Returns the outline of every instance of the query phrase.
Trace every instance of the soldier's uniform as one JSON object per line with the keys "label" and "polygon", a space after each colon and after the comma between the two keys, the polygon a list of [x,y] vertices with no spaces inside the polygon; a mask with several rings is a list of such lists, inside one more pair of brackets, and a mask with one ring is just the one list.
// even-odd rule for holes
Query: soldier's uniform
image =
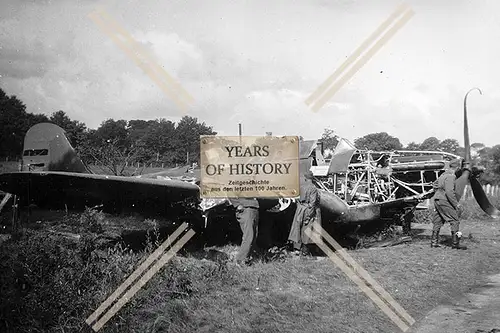
{"label": "soldier's uniform", "polygon": [[237,221],[239,222],[242,233],[242,242],[238,253],[235,259],[239,263],[243,263],[248,259],[250,252],[255,245],[258,231],[259,213],[259,204],[256,198],[237,198],[233,199],[230,199],[231,204],[237,209],[235,213]]}
{"label": "soldier's uniform", "polygon": [[443,173],[434,184],[436,191],[433,198],[434,202],[434,208],[431,215],[433,226],[431,241],[431,247],[440,247],[439,242],[439,236],[440,230],[444,223],[449,222],[451,231],[452,241],[452,247],[459,249],[466,249],[466,247],[460,246],[459,220],[458,215],[458,202],[455,190],[455,182],[456,178],[455,173],[456,168],[460,166],[460,160],[454,160],[450,162],[450,168]]}
{"label": "soldier's uniform", "polygon": [[305,230],[310,224],[315,222],[321,225],[321,210],[319,205],[320,201],[319,191],[310,180],[313,178],[312,172],[308,172],[303,176],[307,180],[305,184],[301,184],[301,192],[300,199],[298,200],[296,209],[288,239],[293,245],[294,250],[300,251],[304,254],[310,253],[307,245],[314,244],[314,241],[305,234]]}

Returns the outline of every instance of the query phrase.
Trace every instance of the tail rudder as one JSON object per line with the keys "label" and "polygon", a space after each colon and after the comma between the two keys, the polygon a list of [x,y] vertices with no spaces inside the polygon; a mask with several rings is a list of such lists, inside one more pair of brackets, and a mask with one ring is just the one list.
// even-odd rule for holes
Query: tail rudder
{"label": "tail rudder", "polygon": [[57,171],[81,173],[90,173],[79,157],[67,138],[64,130],[55,124],[49,123],[39,123],[30,128],[27,132],[24,141],[23,160],[22,171],[33,171],[37,170],[44,171]]}

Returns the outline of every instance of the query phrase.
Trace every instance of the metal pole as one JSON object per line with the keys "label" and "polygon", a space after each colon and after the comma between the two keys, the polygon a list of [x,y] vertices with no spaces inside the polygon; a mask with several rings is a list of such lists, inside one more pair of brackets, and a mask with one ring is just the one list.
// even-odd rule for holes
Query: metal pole
{"label": "metal pole", "polygon": [[242,124],[240,123],[238,124],[239,128],[239,142],[241,146],[242,144]]}

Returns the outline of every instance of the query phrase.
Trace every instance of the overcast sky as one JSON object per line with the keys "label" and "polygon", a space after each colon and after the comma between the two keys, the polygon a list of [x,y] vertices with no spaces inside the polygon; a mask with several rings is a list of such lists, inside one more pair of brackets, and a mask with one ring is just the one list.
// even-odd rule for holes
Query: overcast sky
{"label": "overcast sky", "polygon": [[176,121],[185,114],[87,15],[99,4],[105,4],[107,13],[153,53],[158,61],[196,100],[186,113],[210,124],[222,135],[238,135],[238,121],[243,124],[243,135],[263,135],[270,130],[274,134],[301,135],[308,139],[318,138],[327,126],[351,140],[369,133],[384,131],[399,138],[404,144],[434,136],[443,139],[451,137],[463,142],[462,112],[464,95],[472,87],[480,87],[484,93],[472,92],[468,100],[471,141],[491,145],[500,143],[500,19],[500,1],[496,0],[412,0],[407,1],[416,14],[319,112],[313,113],[303,102],[401,3],[394,0],[301,0],[201,1],[120,0],[112,2],[61,0],[0,0],[0,85],[9,95],[17,95],[27,106],[29,112],[49,114],[61,109],[94,129],[105,119],[153,119],[161,117]]}

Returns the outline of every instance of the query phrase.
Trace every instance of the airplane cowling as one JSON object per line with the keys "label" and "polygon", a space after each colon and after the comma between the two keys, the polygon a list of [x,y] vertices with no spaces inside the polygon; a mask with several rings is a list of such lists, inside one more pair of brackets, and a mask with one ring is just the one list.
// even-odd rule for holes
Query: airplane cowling
{"label": "airplane cowling", "polygon": [[343,223],[358,224],[374,221],[379,219],[381,215],[380,209],[380,205],[375,205],[369,204],[371,205],[366,205],[362,206],[352,207],[344,214],[340,218],[339,222]]}
{"label": "airplane cowling", "polygon": [[327,219],[332,220],[338,220],[341,216],[346,214],[349,208],[345,202],[340,199],[337,195],[328,192],[324,190],[319,190],[320,196],[320,205],[322,213]]}
{"label": "airplane cowling", "polygon": [[323,217],[329,221],[335,221],[335,223],[348,224],[355,224],[368,222],[376,220],[380,217],[380,205],[370,205],[350,207],[336,195],[323,190],[319,190],[320,194],[320,204]]}

